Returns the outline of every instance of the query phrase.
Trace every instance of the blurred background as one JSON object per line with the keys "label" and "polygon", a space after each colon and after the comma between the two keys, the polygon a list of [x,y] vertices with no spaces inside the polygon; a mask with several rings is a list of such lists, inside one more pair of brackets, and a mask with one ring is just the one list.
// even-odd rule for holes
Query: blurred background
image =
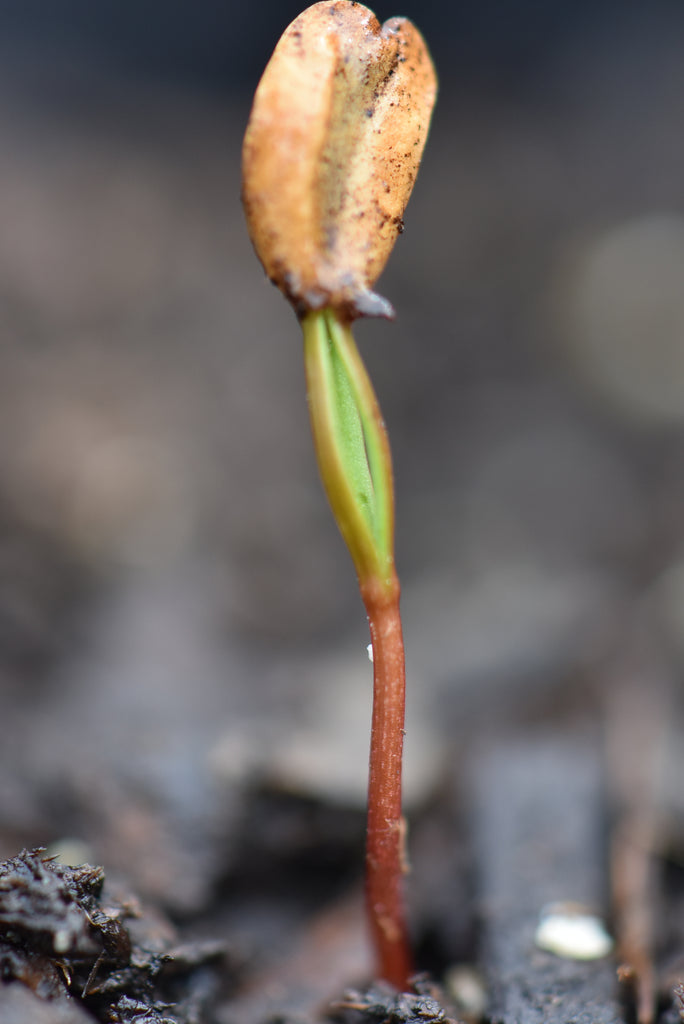
{"label": "blurred background", "polygon": [[[198,907],[230,860],[230,834],[243,809],[236,795],[247,778],[356,808],[363,804],[370,698],[366,627],[351,568],[319,487],[308,430],[298,325],[284,299],[267,283],[246,235],[239,199],[241,142],[258,76],[298,4],[151,0],[0,0],[0,855],[76,836],[93,859],[131,872],[140,891],[187,909]],[[653,649],[676,677],[684,659],[684,11],[681,0],[445,3],[407,1],[402,8],[377,6],[381,21],[400,12],[417,22],[432,49],[442,85],[431,136],[403,233],[378,288],[397,308],[396,323],[362,322],[356,331],[390,428],[397,479],[398,550],[410,676],[408,798],[417,807],[434,790],[450,751],[495,724],[593,712],[606,673],[635,647]]]}

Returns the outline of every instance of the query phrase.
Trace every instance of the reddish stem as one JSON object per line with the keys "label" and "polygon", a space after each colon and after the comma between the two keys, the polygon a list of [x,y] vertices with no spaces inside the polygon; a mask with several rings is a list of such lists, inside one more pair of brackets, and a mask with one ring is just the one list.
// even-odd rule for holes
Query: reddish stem
{"label": "reddish stem", "polygon": [[399,603],[399,583],[395,573],[380,586],[371,580],[361,587],[369,622],[373,650],[374,682],[369,781],[366,853],[366,908],[380,976],[401,991],[409,990],[412,966],[403,895],[403,877],[406,871],[405,842],[405,826],[401,806],[402,780],[402,759],[405,705],[405,658]]}

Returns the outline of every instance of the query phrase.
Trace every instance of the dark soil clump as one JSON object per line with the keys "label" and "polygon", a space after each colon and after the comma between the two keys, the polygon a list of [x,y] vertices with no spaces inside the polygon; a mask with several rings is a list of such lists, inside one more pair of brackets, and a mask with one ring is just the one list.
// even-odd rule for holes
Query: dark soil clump
{"label": "dark soil clump", "polygon": [[[225,972],[225,951],[219,943],[206,942],[175,946],[169,924],[145,917],[136,902],[108,891],[102,868],[86,865],[66,867],[45,856],[45,850],[35,848],[0,864],[0,963],[4,985],[0,989],[1,1019],[32,1019],[59,1024],[89,1020],[112,1024],[197,1024],[218,992]],[[17,997],[17,982],[34,995],[32,999],[25,993]]]}

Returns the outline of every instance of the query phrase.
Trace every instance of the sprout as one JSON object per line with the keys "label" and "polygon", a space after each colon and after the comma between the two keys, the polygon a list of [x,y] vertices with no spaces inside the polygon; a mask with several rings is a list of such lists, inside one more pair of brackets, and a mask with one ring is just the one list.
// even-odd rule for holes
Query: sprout
{"label": "sprout", "polygon": [[399,601],[400,588],[394,562],[394,496],[390,449],[380,408],[351,332],[351,322],[359,316],[394,316],[390,303],[372,290],[403,227],[403,214],[417,175],[436,95],[436,76],[425,42],[409,21],[395,17],[381,26],[371,11],[352,0],[325,0],[305,10],[284,32],[257,88],[243,148],[243,199],[250,235],[266,273],[291,301],[302,324],[309,410],[319,470],[331,508],[353,559],[370,627],[374,679],[366,855],[366,902],[379,975],[400,989],[407,989],[412,969],[403,897],[405,825],[401,810],[401,776],[405,697],[405,664]]}

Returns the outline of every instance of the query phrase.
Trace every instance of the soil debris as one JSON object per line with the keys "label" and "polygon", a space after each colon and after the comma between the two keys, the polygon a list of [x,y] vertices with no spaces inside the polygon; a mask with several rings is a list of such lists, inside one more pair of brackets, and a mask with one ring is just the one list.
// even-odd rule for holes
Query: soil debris
{"label": "soil debris", "polygon": [[604,828],[606,812],[601,749],[590,728],[584,732],[547,729],[540,735],[532,731],[476,751],[473,767],[473,830],[482,921],[481,957],[489,992],[488,1019],[496,1024],[623,1024],[626,1019],[618,989],[615,964],[610,956],[584,961],[553,955],[534,946],[540,910],[561,900],[601,910],[609,884],[602,867],[605,861]]}
{"label": "soil debris", "polygon": [[[0,969],[4,984],[0,988],[0,1011],[3,1020],[31,1019],[49,1024],[74,1024],[93,1020],[108,1024],[199,1024],[211,1004],[218,1000],[225,950],[221,943],[207,942],[175,945],[172,928],[144,915],[136,902],[106,891],[104,869],[86,864],[75,867],[62,866],[38,847],[0,864]],[[23,988],[32,993],[32,999],[17,990]]]}
{"label": "soil debris", "polygon": [[31,943],[37,952],[48,955],[82,957],[100,954],[104,948],[104,940],[98,941],[98,927],[88,914],[96,912],[95,898],[101,892],[104,876],[102,869],[84,865],[78,868],[66,868],[44,856],[44,849],[24,851],[18,856],[0,864],[0,932],[4,942],[12,946]]}
{"label": "soil debris", "polygon": [[442,1024],[455,1024],[445,1010],[427,988],[418,982],[416,994],[400,992],[385,983],[377,983],[364,992],[351,991],[339,1002],[335,1004],[332,1019],[340,1024],[428,1024],[433,1021]]}

